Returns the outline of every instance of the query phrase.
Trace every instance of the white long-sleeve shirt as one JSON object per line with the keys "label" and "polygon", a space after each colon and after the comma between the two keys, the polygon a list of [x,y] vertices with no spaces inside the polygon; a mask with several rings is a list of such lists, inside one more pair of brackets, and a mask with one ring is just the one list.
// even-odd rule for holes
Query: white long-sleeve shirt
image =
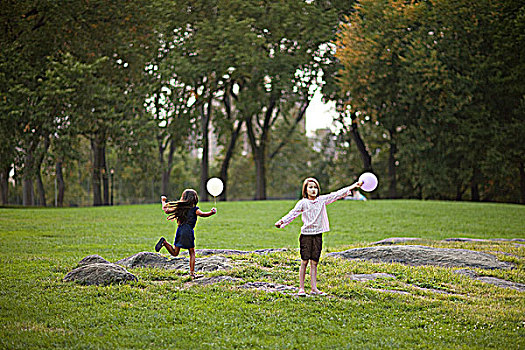
{"label": "white long-sleeve shirt", "polygon": [[341,198],[348,196],[352,190],[352,186],[348,186],[332,193],[320,196],[313,200],[305,198],[299,200],[293,209],[281,219],[282,223],[281,228],[287,225],[297,217],[302,214],[303,225],[301,228],[301,234],[308,235],[312,235],[326,232],[330,230],[328,218],[326,209],[326,205],[332,203]]}

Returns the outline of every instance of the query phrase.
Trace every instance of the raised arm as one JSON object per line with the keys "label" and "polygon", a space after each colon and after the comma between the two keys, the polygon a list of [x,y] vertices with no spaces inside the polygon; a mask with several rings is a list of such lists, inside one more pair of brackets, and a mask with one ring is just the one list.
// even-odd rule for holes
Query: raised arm
{"label": "raised arm", "polygon": [[319,199],[325,201],[326,205],[334,202],[339,199],[343,198],[349,195],[353,189],[361,187],[363,183],[361,182],[357,182],[349,186],[328,194],[320,196]]}
{"label": "raised arm", "polygon": [[291,222],[303,212],[303,205],[304,203],[301,199],[290,212],[281,219],[275,223],[276,228],[281,228],[286,226],[287,225]]}
{"label": "raised arm", "polygon": [[203,212],[199,209],[196,210],[196,215],[200,217],[208,217],[213,215],[217,213],[217,209],[216,208],[212,208],[209,212]]}

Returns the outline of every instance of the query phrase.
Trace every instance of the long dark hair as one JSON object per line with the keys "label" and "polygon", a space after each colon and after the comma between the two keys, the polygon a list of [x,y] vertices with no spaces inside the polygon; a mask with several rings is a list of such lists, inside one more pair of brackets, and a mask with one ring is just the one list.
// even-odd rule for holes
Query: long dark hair
{"label": "long dark hair", "polygon": [[167,203],[169,216],[168,214],[167,220],[172,220],[176,219],[179,224],[186,222],[188,211],[196,206],[198,202],[198,195],[196,191],[192,189],[185,189],[182,194],[180,200],[176,201],[171,201]]}

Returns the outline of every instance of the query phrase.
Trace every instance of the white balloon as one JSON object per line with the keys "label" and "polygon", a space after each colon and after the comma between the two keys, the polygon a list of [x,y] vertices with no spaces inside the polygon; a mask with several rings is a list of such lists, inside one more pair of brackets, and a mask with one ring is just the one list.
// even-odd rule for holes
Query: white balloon
{"label": "white balloon", "polygon": [[361,189],[367,192],[370,192],[375,190],[378,184],[378,182],[377,178],[373,173],[367,172],[362,174],[359,178],[359,182],[363,182],[363,184],[361,187]]}
{"label": "white balloon", "polygon": [[223,182],[220,178],[214,177],[215,178],[210,178],[207,183],[207,189],[210,194],[215,197],[219,196],[222,192],[224,188]]}

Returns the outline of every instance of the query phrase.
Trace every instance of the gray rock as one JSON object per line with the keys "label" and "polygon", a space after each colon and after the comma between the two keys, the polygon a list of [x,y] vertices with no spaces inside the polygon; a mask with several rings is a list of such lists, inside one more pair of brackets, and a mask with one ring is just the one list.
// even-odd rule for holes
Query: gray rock
{"label": "gray rock", "polygon": [[357,248],[341,252],[330,253],[326,255],[328,256],[349,259],[355,259],[368,260],[374,262],[384,262],[388,263],[393,262],[414,266],[431,265],[445,267],[461,267],[491,269],[498,269],[513,268],[513,264],[500,261],[494,256],[489,254],[463,249],[454,249],[438,248],[416,245],[406,245],[404,246],[388,246]]}
{"label": "gray rock", "polygon": [[129,272],[124,268],[115,264],[107,263],[91,263],[93,264],[84,265],[77,268],[68,273],[64,278],[64,282],[76,282],[85,285],[102,285],[119,284],[138,280],[137,277]]}
{"label": "gray rock", "polygon": [[110,264],[111,263],[98,255],[89,255],[82,259],[78,264],[78,266],[82,266],[91,264],[96,263]]}
{"label": "gray rock", "polygon": [[149,267],[165,268],[169,265],[177,261],[185,259],[181,258],[169,259],[165,257],[158,253],[146,252],[141,252],[134,255],[120,260],[115,263],[128,268]]}
{"label": "gray rock", "polygon": [[521,259],[522,257],[517,255],[505,252],[499,251],[491,251],[487,253],[499,254],[512,257],[519,258]]}
{"label": "gray rock", "polygon": [[402,243],[415,241],[417,240],[421,240],[420,238],[406,237],[393,237],[385,239],[375,242],[371,243],[371,245],[389,245]]}
{"label": "gray rock", "polygon": [[457,274],[466,276],[471,278],[475,278],[479,276],[477,274],[475,271],[467,269],[462,269],[458,270],[452,271]]}
{"label": "gray rock", "polygon": [[454,294],[446,291],[440,290],[439,290],[431,288],[425,288],[414,285],[410,285],[411,287],[422,291],[435,293],[440,294]]}
{"label": "gray rock", "polygon": [[267,282],[262,282],[258,281],[256,282],[249,282],[243,285],[239,286],[239,288],[251,289],[255,289],[264,291],[269,292],[278,292],[287,294],[290,293],[294,293],[298,291],[298,288],[291,286],[283,285],[279,284],[275,284]]}
{"label": "gray rock", "polygon": [[223,282],[235,282],[242,281],[242,279],[236,278],[229,276],[213,276],[215,277],[201,278],[196,279],[193,281],[188,283],[191,283],[189,284],[208,285],[215,284]]}
{"label": "gray rock", "polygon": [[[220,256],[213,256],[208,258],[202,258],[196,259],[195,267],[196,271],[210,272],[220,270],[227,270],[232,268],[232,265],[230,263],[230,259]],[[189,267],[189,258],[188,260],[188,269]]]}
{"label": "gray rock", "polygon": [[286,248],[271,248],[267,249],[262,249],[251,251],[234,250],[228,249],[196,249],[196,253],[203,256],[214,255],[238,255],[253,254],[251,253],[258,254],[267,254],[277,252],[283,252],[289,250]]}
{"label": "gray rock", "polygon": [[448,238],[443,241],[450,242],[500,242],[525,242],[525,239],[518,238],[512,239],[497,238],[491,239],[485,239],[465,238]]}
{"label": "gray rock", "polygon": [[486,283],[487,283],[503,288],[508,288],[523,292],[525,291],[525,284],[518,283],[505,280],[494,277],[484,276],[482,277],[477,277],[476,280]]}
{"label": "gray rock", "polygon": [[379,279],[387,279],[391,278],[393,279],[397,278],[393,275],[384,273],[373,273],[371,274],[354,274],[350,276],[350,279],[356,281],[362,282]]}
{"label": "gray rock", "polygon": [[494,285],[503,288],[508,288],[520,291],[525,291],[525,284],[518,283],[505,280],[494,277],[486,276],[480,276],[475,272],[471,270],[464,269],[454,271],[455,273],[466,276],[475,280]]}
{"label": "gray rock", "polygon": [[[117,264],[130,268],[145,267],[149,267],[171,269],[189,269],[189,258],[184,257],[180,257],[170,259],[165,257],[158,253],[146,252],[141,252],[127,258],[117,261]],[[196,258],[195,270],[201,272],[209,272],[219,270],[224,270],[232,268],[232,266],[229,259],[219,256],[215,256],[207,258]]]}
{"label": "gray rock", "polygon": [[410,295],[410,293],[405,291],[396,290],[386,289],[372,289],[372,290],[380,292],[396,294],[409,295]]}
{"label": "gray rock", "polygon": [[514,242],[525,242],[525,238],[520,238],[508,239],[498,238],[494,238],[496,239],[491,239],[491,241],[497,241]]}

